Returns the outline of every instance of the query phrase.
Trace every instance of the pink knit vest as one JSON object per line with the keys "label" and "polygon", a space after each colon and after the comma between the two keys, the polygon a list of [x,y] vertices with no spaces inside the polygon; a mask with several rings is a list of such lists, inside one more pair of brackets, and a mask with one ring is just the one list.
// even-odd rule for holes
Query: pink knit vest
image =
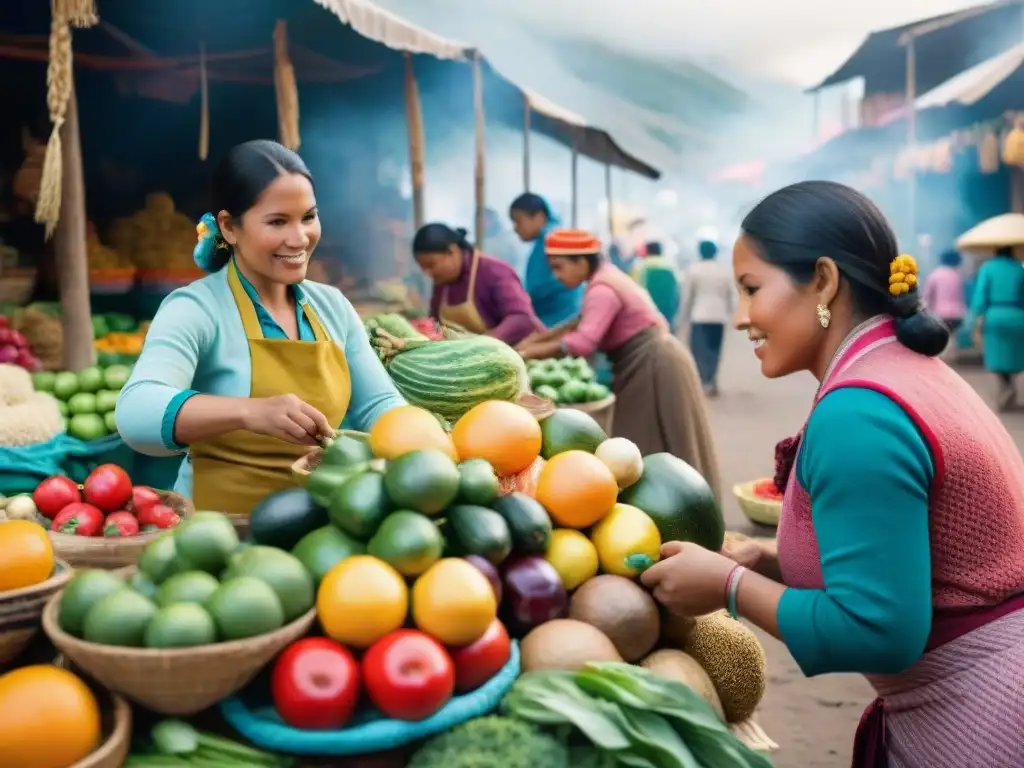
{"label": "pink knit vest", "polygon": [[588,289],[598,285],[608,286],[618,297],[623,306],[609,330],[610,334],[624,336],[623,342],[641,330],[652,327],[662,330],[668,330],[668,323],[654,303],[649,293],[622,270],[610,263],[604,261],[588,282]]}
{"label": "pink knit vest", "polygon": [[[869,388],[886,395],[904,409],[928,441],[936,470],[929,501],[933,604],[938,609],[997,605],[1024,589],[1024,461],[1003,424],[971,387],[943,362],[913,352],[896,340],[892,319],[878,319],[859,329],[830,367],[814,404],[829,392],[842,387]],[[789,472],[777,536],[780,566],[786,586],[820,589],[824,586],[818,545],[812,521],[810,498],[797,479],[796,471]]]}

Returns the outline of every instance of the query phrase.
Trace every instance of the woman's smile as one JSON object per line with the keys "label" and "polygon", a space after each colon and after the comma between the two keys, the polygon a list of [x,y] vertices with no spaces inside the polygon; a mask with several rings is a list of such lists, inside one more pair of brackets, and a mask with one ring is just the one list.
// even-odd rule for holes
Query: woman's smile
{"label": "woman's smile", "polygon": [[274,254],[274,258],[288,267],[297,269],[303,267],[306,263],[308,255],[308,252],[304,250],[294,255]]}

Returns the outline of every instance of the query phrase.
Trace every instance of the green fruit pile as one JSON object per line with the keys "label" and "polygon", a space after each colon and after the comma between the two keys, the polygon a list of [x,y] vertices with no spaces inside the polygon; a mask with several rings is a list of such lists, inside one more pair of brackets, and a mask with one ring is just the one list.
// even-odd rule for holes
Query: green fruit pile
{"label": "green fruit pile", "polygon": [[585,358],[569,358],[528,361],[527,368],[531,388],[534,394],[547,399],[558,405],[580,404],[601,401],[611,394],[607,387],[594,381],[594,372]]}
{"label": "green fruit pile", "polygon": [[65,371],[58,372],[46,371],[38,372],[33,375],[33,381],[36,391],[52,394],[57,399],[60,410],[66,421],[67,434],[84,441],[92,441],[117,432],[114,414],[119,392],[127,382],[131,372],[130,367],[123,365],[113,365],[108,367],[92,366],[77,372]]}
{"label": "green fruit pile", "polygon": [[127,581],[109,571],[89,570],[79,571],[61,595],[58,620],[63,631],[92,643],[143,648],[183,648],[243,639],[275,631],[309,611],[316,601],[313,577],[295,556],[274,547],[241,544],[229,518],[216,512],[197,512],[172,531],[153,541],[142,554],[136,571]]}

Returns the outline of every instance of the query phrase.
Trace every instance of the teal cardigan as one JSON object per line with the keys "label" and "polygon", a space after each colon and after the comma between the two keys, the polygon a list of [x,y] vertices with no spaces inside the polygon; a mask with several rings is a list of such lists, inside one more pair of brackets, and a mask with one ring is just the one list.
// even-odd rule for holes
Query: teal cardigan
{"label": "teal cardigan", "polygon": [[[182,405],[193,395],[199,393],[231,397],[249,397],[251,386],[251,364],[243,325],[227,280],[226,268],[171,293],[161,305],[147,335],[143,351],[117,401],[116,416],[118,430],[125,442],[140,454],[166,456],[184,452],[185,448],[173,440],[175,418]],[[307,281],[294,287],[301,341],[311,341],[315,336],[301,308],[308,302],[331,338],[344,349],[352,378],[352,399],[344,426],[367,431],[383,413],[405,403],[370,346],[362,322],[348,300],[334,287]],[[242,284],[255,306],[265,338],[285,338],[284,332],[262,306],[254,288],[242,276]],[[192,497],[192,466],[183,460],[174,491]]]}
{"label": "teal cardigan", "polygon": [[798,479],[811,498],[813,523],[821,555],[825,590],[786,588],[779,604],[777,616],[780,635],[805,675],[839,672],[894,674],[907,668],[923,654],[931,628],[932,597],[928,505],[929,490],[935,471],[930,449],[914,423],[898,404],[874,390],[844,387],[827,394],[815,408],[809,420],[796,469]]}

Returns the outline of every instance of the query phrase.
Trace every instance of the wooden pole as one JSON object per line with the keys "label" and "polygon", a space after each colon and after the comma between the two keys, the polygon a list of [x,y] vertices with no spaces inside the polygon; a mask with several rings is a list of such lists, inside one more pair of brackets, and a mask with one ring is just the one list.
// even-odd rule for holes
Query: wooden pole
{"label": "wooden pole", "polygon": [[607,212],[607,224],[609,231],[609,247],[615,234],[614,229],[614,218],[612,192],[612,173],[611,164],[606,162],[605,165],[605,189]]}
{"label": "wooden pole", "polygon": [[530,168],[531,164],[530,151],[531,123],[532,109],[528,97],[525,93],[523,96],[524,104],[523,148],[523,188],[526,193],[530,190]]}
{"label": "wooden pole", "polygon": [[571,165],[571,226],[574,228],[578,226],[578,152],[575,141],[572,148]]}
{"label": "wooden pole", "polygon": [[409,146],[409,153],[413,203],[413,217],[415,229],[419,229],[425,222],[425,202],[424,198],[425,176],[425,140],[420,97],[411,53],[404,53],[405,70],[404,87]]}
{"label": "wooden pole", "polygon": [[54,255],[59,284],[63,333],[63,364],[66,369],[77,371],[92,365],[95,357],[93,339],[86,242],[86,213],[85,194],[76,92],[72,75],[64,123],[61,129],[61,158],[63,169],[61,180],[61,209],[54,236]]}
{"label": "wooden pole", "polygon": [[478,251],[483,251],[485,239],[486,205],[486,119],[484,101],[483,66],[480,51],[475,51],[473,61],[473,89],[475,124],[475,170],[474,175],[475,191],[475,246]]}
{"label": "wooden pole", "polygon": [[916,208],[917,186],[917,176],[915,164],[915,153],[917,141],[916,108],[916,54],[914,38],[910,38],[907,43],[906,58],[906,97],[907,119],[907,138],[910,162],[908,178],[909,230],[910,242],[907,247],[912,248],[916,246],[917,232],[917,215]]}

